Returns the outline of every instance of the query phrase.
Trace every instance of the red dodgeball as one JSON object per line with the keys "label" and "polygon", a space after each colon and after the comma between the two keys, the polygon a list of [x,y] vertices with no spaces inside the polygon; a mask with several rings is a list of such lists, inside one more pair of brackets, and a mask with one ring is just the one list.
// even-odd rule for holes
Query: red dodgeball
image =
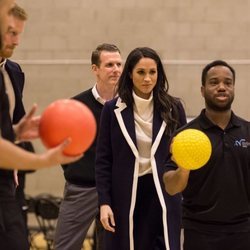
{"label": "red dodgeball", "polygon": [[49,105],[44,111],[41,116],[41,119],[39,127],[39,131],[40,137],[43,143],[47,148],[51,148],[56,146],[63,142],[65,139],[70,137],[72,140],[70,144],[65,148],[63,152],[67,155],[72,156],[78,155],[84,152],[90,147],[94,140],[96,135],[96,131],[97,127],[95,118],[92,112],[87,106],[80,102],[76,100],[68,99],[62,99],[54,102]]}

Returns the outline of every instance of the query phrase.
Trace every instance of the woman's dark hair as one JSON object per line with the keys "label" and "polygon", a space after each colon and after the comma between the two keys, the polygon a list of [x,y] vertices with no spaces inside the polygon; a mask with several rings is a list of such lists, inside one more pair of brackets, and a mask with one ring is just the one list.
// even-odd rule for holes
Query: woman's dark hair
{"label": "woman's dark hair", "polygon": [[130,76],[134,68],[139,61],[143,58],[151,58],[156,62],[158,74],[157,82],[153,90],[153,97],[155,108],[155,110],[159,111],[163,120],[167,123],[167,134],[171,134],[178,126],[179,114],[177,107],[178,100],[170,95],[168,94],[169,84],[160,58],[158,54],[153,49],[146,47],[140,47],[131,51],[127,58],[124,66],[123,71],[118,82],[118,86],[117,91],[120,98],[125,102],[128,107],[132,107],[134,102],[133,95],[132,97],[133,82]]}

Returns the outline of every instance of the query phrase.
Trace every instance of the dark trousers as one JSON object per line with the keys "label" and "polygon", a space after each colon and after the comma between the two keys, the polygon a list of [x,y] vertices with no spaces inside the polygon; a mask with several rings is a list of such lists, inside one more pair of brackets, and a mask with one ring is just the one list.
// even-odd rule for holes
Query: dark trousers
{"label": "dark trousers", "polygon": [[22,216],[21,211],[15,200],[11,201],[2,201],[1,199],[0,204],[0,249],[9,250],[29,250],[29,246],[28,239],[25,227],[24,221]]}
{"label": "dark trousers", "polygon": [[164,241],[163,232],[162,210],[153,180],[152,174],[148,174],[139,178],[138,183],[137,196],[134,215],[134,250],[164,250],[166,249]]}
{"label": "dark trousers", "polygon": [[[67,182],[65,185],[64,198],[60,206],[59,218],[58,218],[56,231],[55,238],[55,249],[60,250],[70,250],[81,249],[88,230],[91,224],[96,218],[99,212],[98,205],[97,192],[95,187],[84,187],[73,184]],[[97,232],[96,243],[95,249],[102,249],[102,234],[104,233],[104,229],[102,228],[101,224],[98,224],[96,234]]]}
{"label": "dark trousers", "polygon": [[239,250],[246,250],[250,249],[250,232],[232,233],[211,232],[207,233],[197,231],[193,230],[189,230],[185,229],[184,232],[184,250]]}

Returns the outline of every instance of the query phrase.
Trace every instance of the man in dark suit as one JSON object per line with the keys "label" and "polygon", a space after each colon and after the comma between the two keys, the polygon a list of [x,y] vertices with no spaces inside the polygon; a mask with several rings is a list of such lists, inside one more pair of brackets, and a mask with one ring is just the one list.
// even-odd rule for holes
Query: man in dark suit
{"label": "man in dark suit", "polygon": [[[22,100],[22,95],[24,84],[24,74],[18,64],[7,59],[12,56],[15,48],[19,43],[20,39],[20,36],[24,29],[25,23],[27,19],[27,15],[23,9],[18,6],[14,6],[10,13],[13,16],[11,25],[8,26],[7,31],[2,37],[2,47],[0,51],[0,64],[3,76],[5,87],[9,100],[9,108],[10,122],[13,124],[17,124],[21,118],[26,114]],[[7,199],[7,201],[1,201],[4,205],[5,211],[1,209],[4,214],[4,218],[9,221],[8,227],[12,228],[11,233],[7,230],[4,230],[5,224],[1,222],[3,229],[0,235],[1,243],[6,242],[6,246],[16,248],[14,237],[17,236],[21,236],[20,249],[28,249],[29,247],[28,238],[26,233],[27,231],[27,227],[23,216],[22,205],[24,202],[23,188],[18,188],[19,179],[18,181],[17,171],[1,170],[3,172],[2,179],[5,178],[3,182],[7,180],[10,185],[13,177],[18,195],[16,202],[13,198],[13,196],[9,196],[9,192],[3,191],[1,194],[0,200]],[[7,213],[8,208],[15,212],[16,219],[12,221],[12,214]],[[19,144],[20,147],[28,146],[29,142]],[[20,181],[22,184],[25,177],[22,173]],[[8,240],[6,240],[6,235],[8,232]]]}
{"label": "man in dark suit", "polygon": [[[0,64],[3,76],[5,87],[9,100],[9,112],[10,122],[16,125],[25,114],[24,106],[22,100],[22,95],[24,84],[24,74],[18,64],[7,59],[12,56],[15,48],[19,43],[20,39],[20,35],[23,31],[27,19],[27,15],[23,9],[16,5],[11,9],[10,13],[12,16],[12,23],[8,25],[7,32],[2,37],[2,47],[0,51]],[[4,230],[4,223],[1,223],[3,228],[0,238],[2,243],[7,241],[6,246],[15,248],[16,246],[13,242],[15,236],[22,236],[19,247],[22,249],[28,249],[29,247],[28,238],[26,232],[28,232],[25,217],[25,211],[22,209],[25,202],[24,197],[24,188],[25,172],[21,172],[18,179],[17,171],[13,171],[7,170],[1,170],[3,173],[3,177],[11,184],[11,179],[14,178],[16,189],[16,202],[9,194],[9,192],[1,192],[1,198],[8,201],[0,201],[4,204],[4,208],[13,210],[16,216],[15,220],[11,220],[11,215],[5,211],[3,217],[11,223],[7,224],[12,228],[11,234],[8,230]],[[33,146],[28,142],[19,143],[19,146],[25,149]],[[11,236],[8,237],[9,241],[5,238],[6,233]],[[19,188],[19,181],[21,185]]]}
{"label": "man in dark suit", "polygon": [[[39,134],[38,129],[40,121],[40,116],[33,117],[37,107],[35,104],[30,110],[13,129],[9,113],[9,99],[6,93],[2,70],[0,66],[0,150],[1,154],[0,161],[0,169],[12,169],[33,170],[48,167],[52,167],[61,164],[69,163],[77,160],[81,158],[82,154],[77,156],[66,156],[63,152],[70,142],[69,138],[65,139],[61,144],[50,149],[41,154],[36,154],[28,152],[24,150],[12,143],[14,141],[15,137],[20,140],[25,141],[39,138]],[[0,0],[0,51],[2,51],[4,43],[3,42],[3,35],[6,33],[8,28],[13,27],[13,17],[10,10],[15,6],[15,0]]]}
{"label": "man in dark suit", "polygon": [[[23,31],[24,22],[26,17],[24,10],[17,6],[11,8],[11,4],[6,5],[11,0],[0,0],[0,22],[6,22],[6,28],[0,23],[1,33],[0,62],[1,62],[0,73],[0,168],[0,243],[1,249],[10,249],[29,250],[29,245],[25,225],[20,208],[15,197],[15,187],[18,183],[17,179],[13,171],[4,169],[37,169],[41,167],[45,167],[54,166],[61,163],[67,163],[73,161],[78,160],[81,156],[72,157],[68,157],[63,154],[63,150],[71,140],[66,140],[58,146],[40,155],[28,152],[15,145],[13,142],[17,139],[24,141],[39,137],[38,129],[40,120],[39,117],[33,117],[36,107],[35,105],[28,114],[24,115],[25,113],[22,101],[22,94],[24,82],[24,75],[19,65],[6,59],[12,55],[14,48],[18,45],[20,33]],[[4,6],[6,13],[2,14]]]}

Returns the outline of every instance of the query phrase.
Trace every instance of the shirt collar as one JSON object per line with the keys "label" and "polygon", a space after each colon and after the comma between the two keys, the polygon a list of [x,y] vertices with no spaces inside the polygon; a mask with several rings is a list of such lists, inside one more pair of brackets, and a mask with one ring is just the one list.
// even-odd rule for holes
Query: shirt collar
{"label": "shirt collar", "polygon": [[[204,108],[201,112],[200,117],[201,117],[200,122],[201,120],[201,127],[205,128],[203,129],[207,129],[218,126],[216,125],[208,119],[206,115],[205,114],[205,110]],[[239,117],[236,116],[232,110],[231,112],[231,117],[229,122],[226,128],[227,129],[233,127],[239,127],[241,125],[240,122]]]}
{"label": "shirt collar", "polygon": [[0,62],[0,66],[1,68],[5,68],[5,66],[7,59],[6,58],[4,59]]}
{"label": "shirt collar", "polygon": [[94,97],[97,101],[103,105],[104,105],[106,101],[100,96],[97,90],[96,83],[92,89],[92,93]]}

